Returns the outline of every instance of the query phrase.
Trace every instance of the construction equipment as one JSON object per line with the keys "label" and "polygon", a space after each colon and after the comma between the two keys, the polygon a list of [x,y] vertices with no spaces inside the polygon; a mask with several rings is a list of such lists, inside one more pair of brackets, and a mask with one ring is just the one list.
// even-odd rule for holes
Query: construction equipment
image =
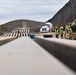
{"label": "construction equipment", "polygon": [[47,22],[40,28],[40,32],[46,33],[44,32],[49,32],[53,31],[53,24],[49,22]]}

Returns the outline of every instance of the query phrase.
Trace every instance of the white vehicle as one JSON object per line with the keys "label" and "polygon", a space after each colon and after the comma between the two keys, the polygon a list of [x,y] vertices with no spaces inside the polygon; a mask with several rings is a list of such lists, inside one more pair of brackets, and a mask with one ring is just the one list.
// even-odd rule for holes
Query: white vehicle
{"label": "white vehicle", "polygon": [[53,26],[50,22],[45,23],[40,29],[40,32],[49,32],[53,30],[50,30],[54,27]]}

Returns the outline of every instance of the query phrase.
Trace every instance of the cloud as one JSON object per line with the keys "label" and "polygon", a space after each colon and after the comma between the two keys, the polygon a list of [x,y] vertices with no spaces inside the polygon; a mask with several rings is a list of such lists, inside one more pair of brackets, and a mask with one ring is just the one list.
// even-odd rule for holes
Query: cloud
{"label": "cloud", "polygon": [[44,21],[44,22],[51,18],[51,16],[52,18],[54,14],[68,2],[70,0],[8,0],[10,1],[6,0],[0,0],[0,23],[6,23],[4,22],[17,19],[21,19],[19,18],[24,19],[34,20],[38,21],[36,20],[40,21]]}

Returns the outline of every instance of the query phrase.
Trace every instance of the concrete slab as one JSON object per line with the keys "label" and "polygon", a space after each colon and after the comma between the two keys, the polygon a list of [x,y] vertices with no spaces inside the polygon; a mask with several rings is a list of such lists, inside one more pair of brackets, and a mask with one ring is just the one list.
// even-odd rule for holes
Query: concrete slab
{"label": "concrete slab", "polygon": [[75,72],[74,72],[70,69],[67,67],[62,63],[55,58],[51,55],[45,50],[41,47],[38,45],[32,40],[28,37],[22,37],[9,43],[0,47],[0,75],[75,75]]}

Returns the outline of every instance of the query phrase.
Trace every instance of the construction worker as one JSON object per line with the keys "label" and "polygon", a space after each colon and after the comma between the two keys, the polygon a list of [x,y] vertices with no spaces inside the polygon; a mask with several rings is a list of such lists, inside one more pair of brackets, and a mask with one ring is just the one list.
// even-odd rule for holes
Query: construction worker
{"label": "construction worker", "polygon": [[73,19],[75,20],[71,23],[71,27],[73,31],[76,31],[76,19]]}
{"label": "construction worker", "polygon": [[61,26],[60,29],[60,35],[63,40],[63,33],[64,35],[63,30],[63,26]]}
{"label": "construction worker", "polygon": [[72,39],[72,29],[70,25],[68,27],[69,39]]}
{"label": "construction worker", "polygon": [[56,38],[59,38],[59,30],[57,26],[55,26],[55,34]]}

